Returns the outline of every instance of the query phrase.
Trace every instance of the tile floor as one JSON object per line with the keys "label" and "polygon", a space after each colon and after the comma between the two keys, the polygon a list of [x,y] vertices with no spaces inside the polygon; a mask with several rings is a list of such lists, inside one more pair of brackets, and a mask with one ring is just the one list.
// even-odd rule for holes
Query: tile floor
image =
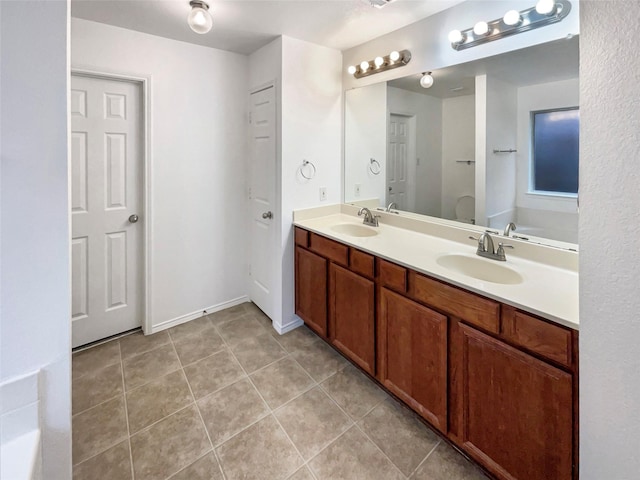
{"label": "tile floor", "polygon": [[271,327],[270,321],[253,304],[247,303],[147,337],[137,333],[73,354],[73,480],[149,480],[250,480],[326,480],[333,479],[356,480],[486,480],[486,476],[422,424],[411,411],[405,409],[304,326],[281,337]]}

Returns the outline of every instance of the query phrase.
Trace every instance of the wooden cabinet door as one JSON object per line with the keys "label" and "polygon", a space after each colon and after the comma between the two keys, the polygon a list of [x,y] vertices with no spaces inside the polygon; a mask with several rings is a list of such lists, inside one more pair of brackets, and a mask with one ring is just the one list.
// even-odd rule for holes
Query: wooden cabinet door
{"label": "wooden cabinet door", "polygon": [[461,372],[462,443],[467,451],[501,479],[538,480],[568,480],[572,478],[572,430],[573,424],[572,375],[520,351],[465,325],[461,325]]}
{"label": "wooden cabinet door", "polygon": [[375,283],[335,264],[330,264],[329,298],[330,342],[371,375],[375,374]]}
{"label": "wooden cabinet door", "polygon": [[382,287],[380,291],[379,334],[379,379],[386,387],[440,430],[446,434],[447,425],[447,317]]}
{"label": "wooden cabinet door", "polygon": [[307,326],[326,339],[327,332],[327,260],[300,247],[296,247],[295,262],[295,310],[297,315],[301,317]]}

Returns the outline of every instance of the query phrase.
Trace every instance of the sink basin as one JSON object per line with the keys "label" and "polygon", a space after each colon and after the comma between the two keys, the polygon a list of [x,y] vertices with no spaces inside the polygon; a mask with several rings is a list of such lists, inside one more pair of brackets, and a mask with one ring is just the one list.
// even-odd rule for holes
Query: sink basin
{"label": "sink basin", "polygon": [[338,233],[355,237],[369,237],[377,235],[378,231],[373,228],[358,224],[344,223],[331,226],[330,229]]}
{"label": "sink basin", "polygon": [[517,284],[522,283],[523,277],[516,271],[511,268],[492,260],[486,260],[478,257],[456,254],[447,254],[439,257],[436,261],[439,265],[448,269],[480,280],[501,284]]}

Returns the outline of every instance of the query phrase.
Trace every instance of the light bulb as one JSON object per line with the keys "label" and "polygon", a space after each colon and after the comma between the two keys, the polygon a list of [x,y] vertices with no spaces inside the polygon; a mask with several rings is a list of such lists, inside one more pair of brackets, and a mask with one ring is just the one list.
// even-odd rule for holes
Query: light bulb
{"label": "light bulb", "polygon": [[487,22],[481,21],[476,23],[473,29],[474,34],[479,36],[483,36],[487,34],[489,32],[489,28]]}
{"label": "light bulb", "polygon": [[542,15],[550,15],[554,13],[556,8],[555,0],[539,0],[536,5],[536,12]]}
{"label": "light bulb", "polygon": [[448,34],[448,38],[450,42],[451,43],[455,45],[456,44],[460,44],[464,42],[464,36],[460,30],[453,30]]}
{"label": "light bulb", "polygon": [[426,89],[431,87],[434,83],[434,80],[430,72],[426,72],[428,73],[424,73],[420,80],[420,83],[421,87]]}
{"label": "light bulb", "polygon": [[399,60],[400,58],[400,53],[397,51],[392,51],[389,55],[390,60],[393,62],[395,62]]}
{"label": "light bulb", "polygon": [[379,56],[375,58],[374,63],[377,68],[381,67],[384,63],[384,59],[381,57]]}
{"label": "light bulb", "polygon": [[188,23],[190,27],[195,33],[202,34],[208,33],[211,29],[213,23],[211,15],[208,11],[208,5],[203,2],[196,2],[192,1],[190,4],[192,9],[187,18]]}
{"label": "light bulb", "polygon": [[509,26],[514,26],[519,24],[522,20],[520,13],[516,10],[510,10],[504,15],[503,20],[504,23]]}
{"label": "light bulb", "polygon": [[365,61],[364,61],[360,64],[360,68],[363,74],[364,73],[369,69],[369,62]]}
{"label": "light bulb", "polygon": [[356,67],[352,65],[353,66],[349,66],[347,70],[350,75],[352,75],[356,73]]}

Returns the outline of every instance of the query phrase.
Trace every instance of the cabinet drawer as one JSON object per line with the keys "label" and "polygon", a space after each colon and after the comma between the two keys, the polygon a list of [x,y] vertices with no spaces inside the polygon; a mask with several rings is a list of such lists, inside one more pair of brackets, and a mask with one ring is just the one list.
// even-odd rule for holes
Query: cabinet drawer
{"label": "cabinet drawer", "polygon": [[510,306],[503,306],[502,321],[502,332],[505,339],[532,352],[559,363],[568,367],[572,366],[572,332],[566,329],[521,312]]}
{"label": "cabinet drawer", "polygon": [[298,245],[302,246],[306,248],[308,247],[309,239],[309,232],[300,228],[296,227],[295,230],[295,244]]}
{"label": "cabinet drawer", "polygon": [[417,273],[411,271],[411,294],[415,299],[447,313],[455,316],[471,324],[493,333],[499,333],[500,317],[500,304],[496,302],[445,284]]}
{"label": "cabinet drawer", "polygon": [[379,280],[381,285],[403,293],[407,291],[407,278],[408,274],[407,269],[387,261],[378,258],[378,264]]}
{"label": "cabinet drawer", "polygon": [[347,266],[348,264],[348,253],[349,247],[334,241],[318,235],[314,233],[309,233],[309,248],[313,251],[337,263]]}
{"label": "cabinet drawer", "polygon": [[355,249],[351,249],[350,256],[350,268],[353,272],[357,273],[366,277],[373,278],[374,276],[374,256],[360,251]]}

